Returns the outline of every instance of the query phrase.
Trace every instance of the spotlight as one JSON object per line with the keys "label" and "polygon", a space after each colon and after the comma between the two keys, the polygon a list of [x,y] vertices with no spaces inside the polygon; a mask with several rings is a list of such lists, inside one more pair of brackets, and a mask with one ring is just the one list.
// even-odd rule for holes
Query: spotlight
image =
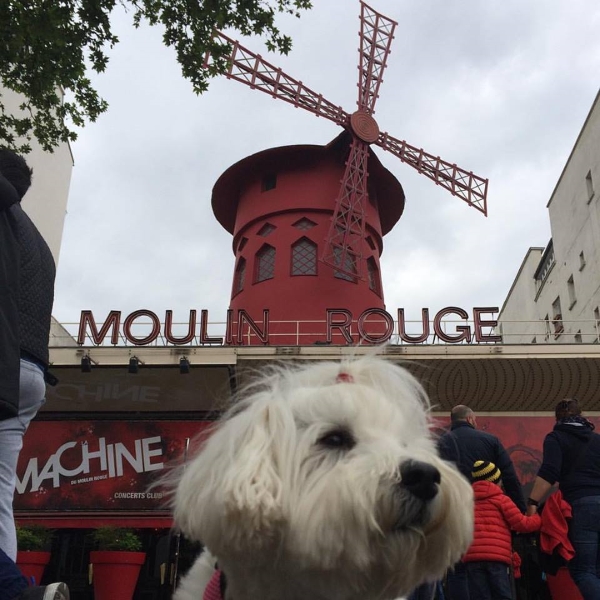
{"label": "spotlight", "polygon": [[92,362],[91,358],[87,355],[81,358],[81,372],[86,373],[88,373],[92,371]]}
{"label": "spotlight", "polygon": [[138,373],[140,360],[136,357],[134,356],[129,359],[128,373],[134,374]]}
{"label": "spotlight", "polygon": [[179,362],[179,366],[180,374],[189,374],[190,372],[190,365],[191,367],[189,360],[185,357],[181,357]]}

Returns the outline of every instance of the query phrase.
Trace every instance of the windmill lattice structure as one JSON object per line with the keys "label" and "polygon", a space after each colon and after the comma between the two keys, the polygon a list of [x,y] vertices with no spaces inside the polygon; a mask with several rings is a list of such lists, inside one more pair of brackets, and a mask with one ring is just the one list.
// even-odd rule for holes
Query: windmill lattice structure
{"label": "windmill lattice structure", "polygon": [[368,158],[370,144],[374,144],[390,152],[413,168],[487,216],[487,180],[410,144],[381,131],[373,115],[397,23],[361,2],[360,55],[357,110],[351,114],[312,90],[221,32],[216,33],[217,38],[231,46],[231,52],[228,58],[229,66],[226,76],[327,119],[345,128],[353,137],[322,258],[324,263],[351,278],[360,276],[362,258],[361,249],[365,233],[365,204],[367,200]]}

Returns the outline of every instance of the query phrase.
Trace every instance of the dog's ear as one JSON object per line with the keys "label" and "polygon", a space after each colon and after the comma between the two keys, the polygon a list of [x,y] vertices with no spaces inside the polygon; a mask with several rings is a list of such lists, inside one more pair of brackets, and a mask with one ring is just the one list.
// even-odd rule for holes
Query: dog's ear
{"label": "dog's ear", "polygon": [[223,483],[223,498],[232,516],[237,512],[244,513],[243,518],[255,519],[255,526],[266,525],[277,515],[281,506],[282,484],[280,473],[279,445],[282,430],[279,426],[282,417],[280,407],[266,404],[254,411],[250,407],[247,414],[241,413],[236,423],[231,423],[233,431],[227,432],[228,427],[224,428],[223,433],[231,436],[228,441],[233,445],[231,469]]}
{"label": "dog's ear", "polygon": [[218,546],[224,544],[242,547],[261,545],[274,537],[282,516],[282,483],[280,475],[281,454],[282,446],[287,446],[284,435],[290,428],[284,424],[289,419],[281,407],[265,403],[252,404],[219,425],[199,453],[186,467],[177,489],[175,499],[175,521],[185,534],[204,543],[218,554]]}

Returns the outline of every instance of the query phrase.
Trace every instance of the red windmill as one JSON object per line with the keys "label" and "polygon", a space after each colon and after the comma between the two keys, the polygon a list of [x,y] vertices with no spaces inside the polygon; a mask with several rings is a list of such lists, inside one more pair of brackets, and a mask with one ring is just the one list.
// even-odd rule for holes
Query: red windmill
{"label": "red windmill", "polygon": [[[476,209],[487,215],[487,180],[381,131],[373,116],[396,24],[361,1],[360,56],[357,110],[351,114],[330,102],[281,70],[220,32],[215,36],[232,50],[226,59],[229,65],[226,76],[332,121],[343,127],[346,133],[324,148],[337,147],[340,139],[349,145],[345,161],[345,167],[335,205],[330,199],[328,231],[320,254],[322,262],[331,267],[338,278],[356,282],[364,278],[365,250],[374,245],[366,234],[366,228],[373,219],[369,205],[376,205],[382,224],[373,228],[385,235],[402,214],[404,196],[400,185],[394,190],[398,207],[389,209],[390,197],[386,198],[387,208],[381,206],[381,198],[369,198],[369,189],[377,191],[368,176],[388,174],[368,147],[373,143],[390,152]],[[237,200],[231,200],[232,190],[251,168],[263,167],[266,160],[280,162],[282,154],[270,150],[240,161],[221,176],[213,192],[213,208],[220,223],[234,234],[234,249],[236,256],[241,236],[240,232],[251,220],[246,214],[244,223],[239,221]],[[279,149],[285,156],[283,160],[301,162],[305,159],[292,148],[316,148],[304,146]],[[389,181],[385,184],[389,197],[392,192]],[[232,302],[236,294],[235,277]],[[387,211],[387,219],[380,214]],[[234,185],[231,178],[237,178]]]}

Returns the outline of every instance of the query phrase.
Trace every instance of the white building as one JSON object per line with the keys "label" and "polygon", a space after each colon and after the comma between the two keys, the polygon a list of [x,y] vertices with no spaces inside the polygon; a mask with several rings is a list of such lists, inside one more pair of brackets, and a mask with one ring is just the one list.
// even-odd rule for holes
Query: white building
{"label": "white building", "polygon": [[547,205],[549,213],[552,238],[545,248],[534,247],[529,249],[499,314],[499,329],[506,343],[597,343],[599,339],[600,311],[600,91],[593,104]]}
{"label": "white building", "polygon": [[[44,151],[36,140],[32,139],[30,143],[32,151],[24,157],[33,171],[32,185],[22,200],[22,207],[32,220],[46,241],[53,255],[57,268],[67,208],[67,204],[73,164],[73,158],[69,143],[61,143],[52,153]],[[10,90],[0,86],[0,91],[6,111],[15,114],[20,112],[19,106],[23,101],[23,97]],[[64,329],[53,317],[50,338],[50,345],[71,345],[70,337]]]}
{"label": "white building", "polygon": [[[25,155],[28,165],[33,168],[32,185],[23,199],[22,204],[23,208],[31,218],[51,249],[55,261],[58,266],[59,256],[66,212],[69,189],[73,164],[73,158],[69,143],[62,143],[51,153],[44,151],[36,140],[32,139],[30,143],[32,150],[29,154]],[[0,86],[0,91],[6,111],[15,114],[20,113],[19,106],[23,101],[23,96]]]}

